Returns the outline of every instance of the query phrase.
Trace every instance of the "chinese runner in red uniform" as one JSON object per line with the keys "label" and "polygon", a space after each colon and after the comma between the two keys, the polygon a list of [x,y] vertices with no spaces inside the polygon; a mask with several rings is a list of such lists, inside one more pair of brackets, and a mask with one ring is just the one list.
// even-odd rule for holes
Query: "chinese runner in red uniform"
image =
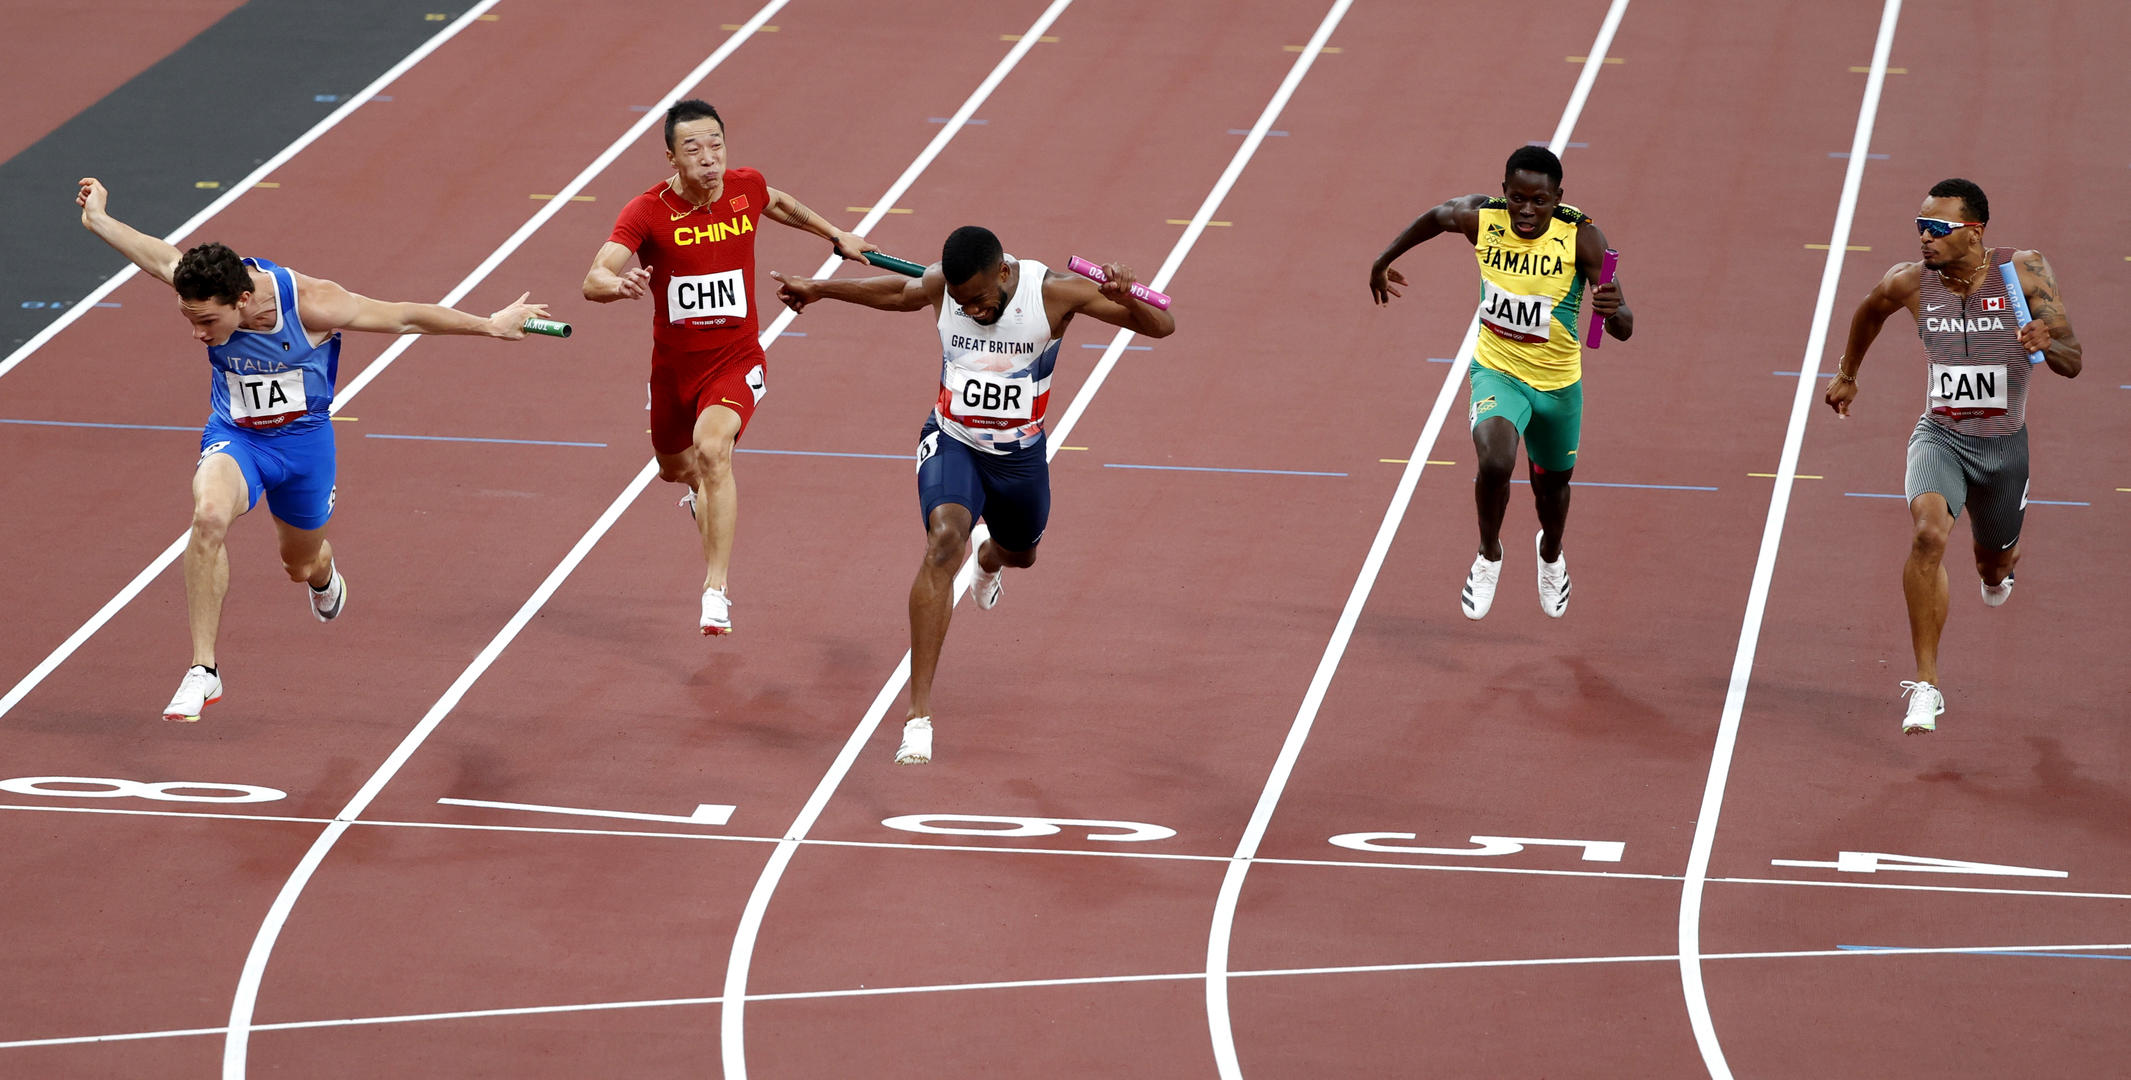
{"label": "chinese runner in red uniform", "polygon": [[766,389],[765,358],[754,304],[756,226],[765,218],[822,236],[845,258],[858,258],[875,246],[825,220],[748,168],[728,168],[724,124],[712,106],[691,98],[667,109],[664,127],[667,157],[675,172],[626,204],[583,282],[583,296],[594,302],[653,299],[653,349],[649,384],[651,437],[662,479],[687,485],[707,565],[701,603],[700,631],[707,636],[732,631],[726,587],[736,516],[736,496],[731,467],[732,451]]}

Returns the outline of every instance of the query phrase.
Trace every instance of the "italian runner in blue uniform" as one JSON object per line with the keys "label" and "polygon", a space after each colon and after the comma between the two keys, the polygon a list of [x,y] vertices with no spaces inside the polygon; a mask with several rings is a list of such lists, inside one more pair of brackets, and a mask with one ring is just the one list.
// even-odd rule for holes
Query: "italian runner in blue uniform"
{"label": "italian runner in blue uniform", "polygon": [[265,498],[278,530],[280,560],[291,580],[308,583],[311,612],[324,623],[344,611],[346,590],[324,530],[334,506],[335,464],[330,408],[335,387],[341,330],[521,338],[525,319],[547,314],[525,297],[485,318],[439,305],[377,301],[260,259],[241,259],[223,244],[202,244],[184,253],[109,216],[105,186],[93,178],[83,178],[77,196],[83,225],[145,272],[175,288],[195,339],[209,350],[211,410],[192,484],[193,516],[184,565],[193,662],[162,716],[169,720],[196,721],[205,705],[219,701],[223,691],[215,649],[229,569],[224,539],[232,522]]}

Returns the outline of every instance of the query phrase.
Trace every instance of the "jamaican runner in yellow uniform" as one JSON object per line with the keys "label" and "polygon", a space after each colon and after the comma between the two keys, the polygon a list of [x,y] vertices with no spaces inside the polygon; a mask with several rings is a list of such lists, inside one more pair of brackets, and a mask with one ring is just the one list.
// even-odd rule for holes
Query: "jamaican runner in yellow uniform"
{"label": "jamaican runner in yellow uniform", "polygon": [[1528,449],[1531,484],[1541,528],[1536,540],[1541,608],[1550,618],[1565,615],[1571,586],[1561,548],[1580,436],[1583,304],[1603,315],[1605,331],[1621,341],[1632,336],[1634,321],[1617,282],[1594,286],[1608,243],[1589,217],[1562,202],[1560,159],[1543,147],[1526,146],[1508,157],[1501,196],[1469,195],[1450,200],[1418,216],[1373,262],[1370,285],[1376,304],[1386,304],[1408,282],[1390,265],[1407,250],[1440,234],[1456,231],[1473,243],[1482,280],[1479,336],[1469,379],[1471,429],[1478,458],[1475,491],[1481,544],[1462,591],[1461,608],[1468,619],[1482,619],[1491,606],[1504,558],[1500,538],[1520,437]]}

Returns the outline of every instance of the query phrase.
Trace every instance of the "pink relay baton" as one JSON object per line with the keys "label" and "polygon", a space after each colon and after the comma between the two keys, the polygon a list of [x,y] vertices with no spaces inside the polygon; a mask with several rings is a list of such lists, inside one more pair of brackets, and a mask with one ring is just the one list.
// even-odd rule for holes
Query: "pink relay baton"
{"label": "pink relay baton", "polygon": [[[1613,281],[1618,260],[1618,252],[1612,249],[1606,249],[1604,253],[1599,278],[1597,284],[1604,285]],[[1599,348],[1603,339],[1603,318],[1594,308],[1586,337],[1589,347],[1594,350]]]}
{"label": "pink relay baton", "polygon": [[[1172,301],[1171,297],[1135,282],[1128,288],[1133,296],[1154,307],[1165,311],[1170,308]],[[1067,267],[1070,271],[1100,283],[1108,282],[1102,267],[1078,256],[1069,256]]]}

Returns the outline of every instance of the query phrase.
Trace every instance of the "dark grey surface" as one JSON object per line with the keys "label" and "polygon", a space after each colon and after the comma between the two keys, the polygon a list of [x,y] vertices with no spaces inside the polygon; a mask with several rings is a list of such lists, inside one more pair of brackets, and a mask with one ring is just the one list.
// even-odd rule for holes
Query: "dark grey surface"
{"label": "dark grey surface", "polygon": [[[7,193],[0,217],[0,356],[6,356],[126,264],[123,258],[81,227],[73,199],[78,177],[94,175],[113,189],[115,215],[152,236],[168,234],[448,24],[424,17],[437,12],[455,20],[467,4],[434,0],[251,0],[0,166],[0,192]],[[218,181],[224,189],[196,188],[198,181]]]}

